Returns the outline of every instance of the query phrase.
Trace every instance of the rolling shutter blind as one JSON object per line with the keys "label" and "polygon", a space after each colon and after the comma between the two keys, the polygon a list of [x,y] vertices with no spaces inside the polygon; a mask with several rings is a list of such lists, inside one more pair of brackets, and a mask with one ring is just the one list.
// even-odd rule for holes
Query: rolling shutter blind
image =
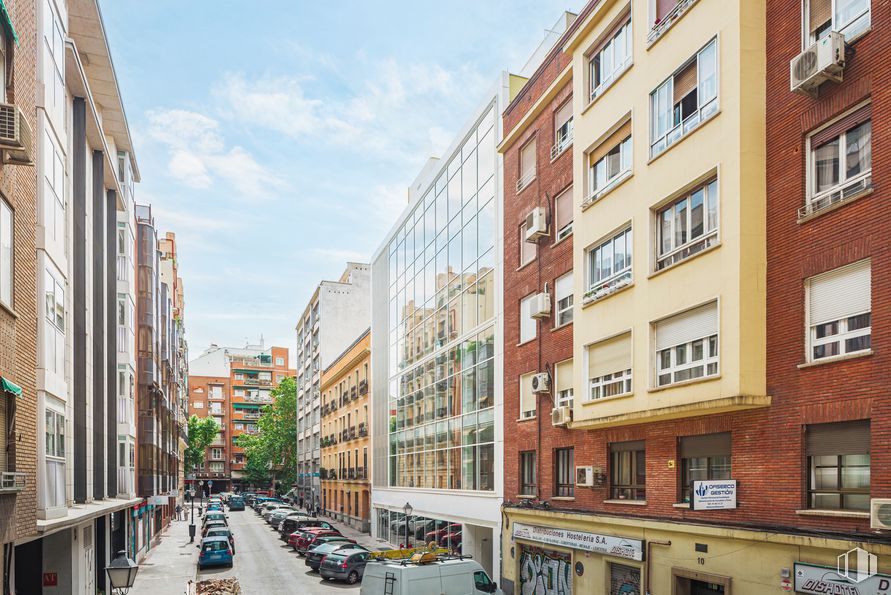
{"label": "rolling shutter blind", "polygon": [[532,379],[535,373],[531,373],[520,377],[520,408],[521,418],[523,412],[531,411],[535,411],[535,398],[532,389]]}
{"label": "rolling shutter blind", "polygon": [[870,260],[867,259],[811,278],[809,284],[809,326],[820,324],[871,311],[871,275]]}
{"label": "rolling shutter blind", "polygon": [[626,333],[617,337],[592,345],[588,347],[589,379],[600,377],[604,375],[626,370],[632,368],[632,348],[631,333]]}
{"label": "rolling shutter blind", "polygon": [[535,170],[536,160],[536,143],[535,139],[533,139],[521,149],[521,165],[520,174],[521,178],[525,178]]}
{"label": "rolling shutter blind", "polygon": [[809,425],[806,430],[806,447],[808,456],[825,456],[842,455],[865,454],[870,452],[870,420],[865,420]]}
{"label": "rolling shutter blind", "polygon": [[825,144],[832,141],[843,133],[871,119],[871,104],[867,104],[815,134],[811,138],[811,150],[816,149]]}
{"label": "rolling shutter blind", "polygon": [[661,21],[675,6],[678,0],[656,0],[656,19]]}
{"label": "rolling shutter blind", "polygon": [[564,228],[573,221],[573,215],[572,192],[571,188],[558,196],[555,200],[555,205],[556,227],[558,231]]}
{"label": "rolling shutter blind", "polygon": [[555,303],[558,301],[567,297],[573,293],[573,275],[571,271],[569,273],[557,279],[555,283]]}
{"label": "rolling shutter blind", "polygon": [[645,450],[645,440],[638,440],[636,441],[632,441],[613,443],[610,444],[610,452],[621,452]]}
{"label": "rolling shutter blind", "polygon": [[720,433],[692,436],[680,437],[680,458],[703,457],[731,454],[731,432]]}
{"label": "rolling shutter blind", "polygon": [[555,372],[556,376],[555,385],[556,393],[573,388],[573,360],[568,360],[555,365]]}
{"label": "rolling shutter blind", "polygon": [[591,152],[588,164],[593,165],[625,139],[632,134],[631,124],[630,120],[606,138],[600,145]]}
{"label": "rolling shutter blind", "polygon": [[719,327],[717,301],[701,306],[656,323],[655,327],[657,351],[716,334]]}
{"label": "rolling shutter blind", "polygon": [[831,0],[809,0],[809,31],[812,33],[822,26],[824,24],[831,19]]}
{"label": "rolling shutter blind", "polygon": [[673,81],[674,95],[674,103],[677,103],[691,91],[696,87],[697,81],[697,61],[693,60],[691,63],[675,76]]}
{"label": "rolling shutter blind", "polygon": [[555,112],[555,130],[561,128],[568,120],[572,118],[572,100],[570,98]]}

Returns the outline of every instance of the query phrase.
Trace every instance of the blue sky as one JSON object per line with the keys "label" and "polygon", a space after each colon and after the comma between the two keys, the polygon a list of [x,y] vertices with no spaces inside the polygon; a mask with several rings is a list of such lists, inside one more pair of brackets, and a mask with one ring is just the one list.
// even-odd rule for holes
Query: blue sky
{"label": "blue sky", "polygon": [[142,180],[136,192],[138,202],[152,204],[161,231],[176,231],[185,290],[187,335],[193,358],[211,342],[237,346],[264,336],[266,343],[292,347],[294,325],[319,280],[338,278],[347,260],[367,261],[405,204],[406,188],[428,157],[444,150],[502,70],[518,71],[563,10],[579,11],[582,0],[463,0],[455,2],[348,2],[189,0],[101,0],[103,15],[133,137]]}

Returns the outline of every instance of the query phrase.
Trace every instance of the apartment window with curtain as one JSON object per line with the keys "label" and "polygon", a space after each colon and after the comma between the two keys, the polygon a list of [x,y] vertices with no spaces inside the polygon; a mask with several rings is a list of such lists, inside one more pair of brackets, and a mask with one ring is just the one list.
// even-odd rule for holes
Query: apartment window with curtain
{"label": "apartment window with curtain", "polygon": [[555,365],[554,391],[555,397],[555,407],[565,406],[572,408],[574,404],[573,365],[573,360],[569,359]]}
{"label": "apartment window with curtain", "polygon": [[556,237],[556,241],[560,241],[571,234],[574,216],[573,209],[572,186],[562,192],[555,198],[554,203]]}
{"label": "apartment window with curtain", "polygon": [[803,215],[817,212],[845,200],[856,196],[872,187],[871,166],[871,104],[867,104],[829,124],[808,137],[808,178],[807,207]]}
{"label": "apartment window with curtain", "polygon": [[554,144],[551,149],[551,159],[555,159],[567,149],[572,144],[573,136],[573,123],[572,98],[570,97],[554,112]]}
{"label": "apartment window with curtain", "polygon": [[587,173],[588,192],[583,207],[594,203],[631,174],[632,168],[632,150],[631,121],[629,120],[612,133],[587,155],[588,168]]}
{"label": "apartment window with curtain", "polygon": [[807,488],[808,494],[807,508],[816,509],[869,510],[871,469],[870,464],[870,420],[853,421],[810,425],[806,427],[806,441],[808,476]]}
{"label": "apartment window with curtain", "polygon": [[[46,480],[44,488],[45,504],[47,508],[64,506],[66,502],[65,493],[66,483],[65,460],[65,418],[62,412],[47,407],[44,414],[45,426],[44,431],[45,435],[46,473]],[[60,410],[65,404],[53,402]]]}
{"label": "apartment window with curtain", "polygon": [[537,320],[531,316],[532,312],[533,300],[536,294],[531,294],[520,301],[519,343],[522,344],[532,340],[537,336]]}
{"label": "apartment window with curtain", "polygon": [[44,366],[46,370],[59,374],[64,374],[65,354],[65,291],[62,283],[55,272],[46,269],[44,275],[44,292],[45,296],[44,303],[45,314],[44,357]]}
{"label": "apartment window with curtain", "polygon": [[520,419],[530,419],[536,417],[536,397],[532,390],[532,378],[537,373],[533,372],[521,376],[519,380]]}
{"label": "apartment window with curtain", "polygon": [[556,308],[555,319],[555,327],[563,326],[572,322],[573,318],[573,291],[574,291],[572,270],[555,281],[555,304]]}
{"label": "apartment window with curtain", "polygon": [[536,175],[536,139],[534,137],[520,149],[520,159],[517,186],[517,192],[521,191],[533,181]]}
{"label": "apartment window with curtain", "polygon": [[630,8],[625,15],[621,17],[616,26],[605,34],[600,42],[591,53],[588,64],[589,70],[589,100],[592,101],[602,94],[621,74],[631,66],[633,42],[630,12]]}
{"label": "apartment window with curtain", "polygon": [[660,387],[695,379],[716,376],[719,370],[718,333],[719,326],[717,302],[711,302],[655,323],[656,385]]}
{"label": "apartment window with curtain", "polygon": [[807,300],[808,352],[809,361],[813,361],[869,351],[871,347],[871,261],[867,259],[811,278],[806,281]]}
{"label": "apartment window with curtain", "polygon": [[656,214],[658,239],[657,248],[656,270],[661,270],[686,259],[717,243],[718,237],[718,187],[717,180],[713,179],[658,210]]}
{"label": "apartment window with curtain", "polygon": [[617,336],[598,342],[587,347],[588,371],[588,401],[596,401],[611,397],[629,395],[632,391],[632,334],[628,332]]}
{"label": "apartment window with curtain", "polygon": [[825,37],[833,30],[844,34],[847,42],[867,30],[871,24],[871,0],[804,0],[803,7],[807,30],[803,40],[805,47],[816,41]]}
{"label": "apartment window with curtain", "polygon": [[525,496],[535,496],[537,493],[537,484],[536,451],[525,451],[520,453],[520,479],[519,494]]}
{"label": "apartment window with curtain", "polygon": [[645,462],[645,442],[641,440],[615,443],[609,444],[610,454],[610,498],[616,500],[634,500],[641,501],[646,499],[645,481],[646,477]]}
{"label": "apartment window with curtain", "polygon": [[731,432],[679,437],[679,446],[680,461],[679,502],[690,503],[692,491],[693,482],[717,479],[731,479]]}
{"label": "apartment window with curtain", "polygon": [[7,202],[0,196],[0,301],[9,308],[13,308],[13,211]]}
{"label": "apartment window with curtain", "polygon": [[691,59],[680,68],[651,94],[651,119],[652,125],[650,151],[652,159],[675,143],[716,113],[718,109],[717,40],[713,39]]}
{"label": "apartment window with curtain", "polygon": [[518,233],[519,253],[519,267],[524,266],[534,260],[537,254],[537,243],[526,241],[527,226],[525,220],[519,227]]}
{"label": "apartment window with curtain", "polygon": [[632,280],[632,228],[628,227],[588,249],[586,254],[587,264],[587,287],[584,297],[584,303],[598,300],[607,296],[630,284]]}
{"label": "apartment window with curtain", "polygon": [[574,448],[559,448],[554,450],[554,497],[574,497],[575,472],[574,461]]}

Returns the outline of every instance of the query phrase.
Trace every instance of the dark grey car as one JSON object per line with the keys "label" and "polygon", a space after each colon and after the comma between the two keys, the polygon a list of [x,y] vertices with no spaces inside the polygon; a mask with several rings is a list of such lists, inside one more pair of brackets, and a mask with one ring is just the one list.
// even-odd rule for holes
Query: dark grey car
{"label": "dark grey car", "polygon": [[344,541],[331,541],[315,546],[306,552],[305,565],[310,567],[314,571],[318,571],[323,558],[334,552],[350,550],[361,551],[369,551],[364,547],[348,541],[344,537]]}
{"label": "dark grey car", "polygon": [[342,580],[354,585],[362,579],[365,567],[371,555],[369,551],[345,550],[339,550],[326,555],[319,568],[319,573],[323,579],[331,579]]}

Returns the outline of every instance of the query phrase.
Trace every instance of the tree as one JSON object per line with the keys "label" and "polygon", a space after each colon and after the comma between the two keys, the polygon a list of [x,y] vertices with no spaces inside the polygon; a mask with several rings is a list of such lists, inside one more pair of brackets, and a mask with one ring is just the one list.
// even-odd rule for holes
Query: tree
{"label": "tree", "polygon": [[185,467],[187,471],[191,471],[197,466],[204,462],[207,447],[211,444],[219,433],[220,429],[219,425],[213,417],[200,418],[193,414],[188,421],[188,445],[185,451]]}
{"label": "tree", "polygon": [[251,484],[264,485],[274,480],[290,487],[296,479],[297,441],[297,414],[296,381],[292,378],[285,378],[271,393],[273,403],[263,407],[257,425],[259,432],[255,434],[243,434],[238,437],[238,446],[244,449],[246,458],[245,471],[246,478]]}

